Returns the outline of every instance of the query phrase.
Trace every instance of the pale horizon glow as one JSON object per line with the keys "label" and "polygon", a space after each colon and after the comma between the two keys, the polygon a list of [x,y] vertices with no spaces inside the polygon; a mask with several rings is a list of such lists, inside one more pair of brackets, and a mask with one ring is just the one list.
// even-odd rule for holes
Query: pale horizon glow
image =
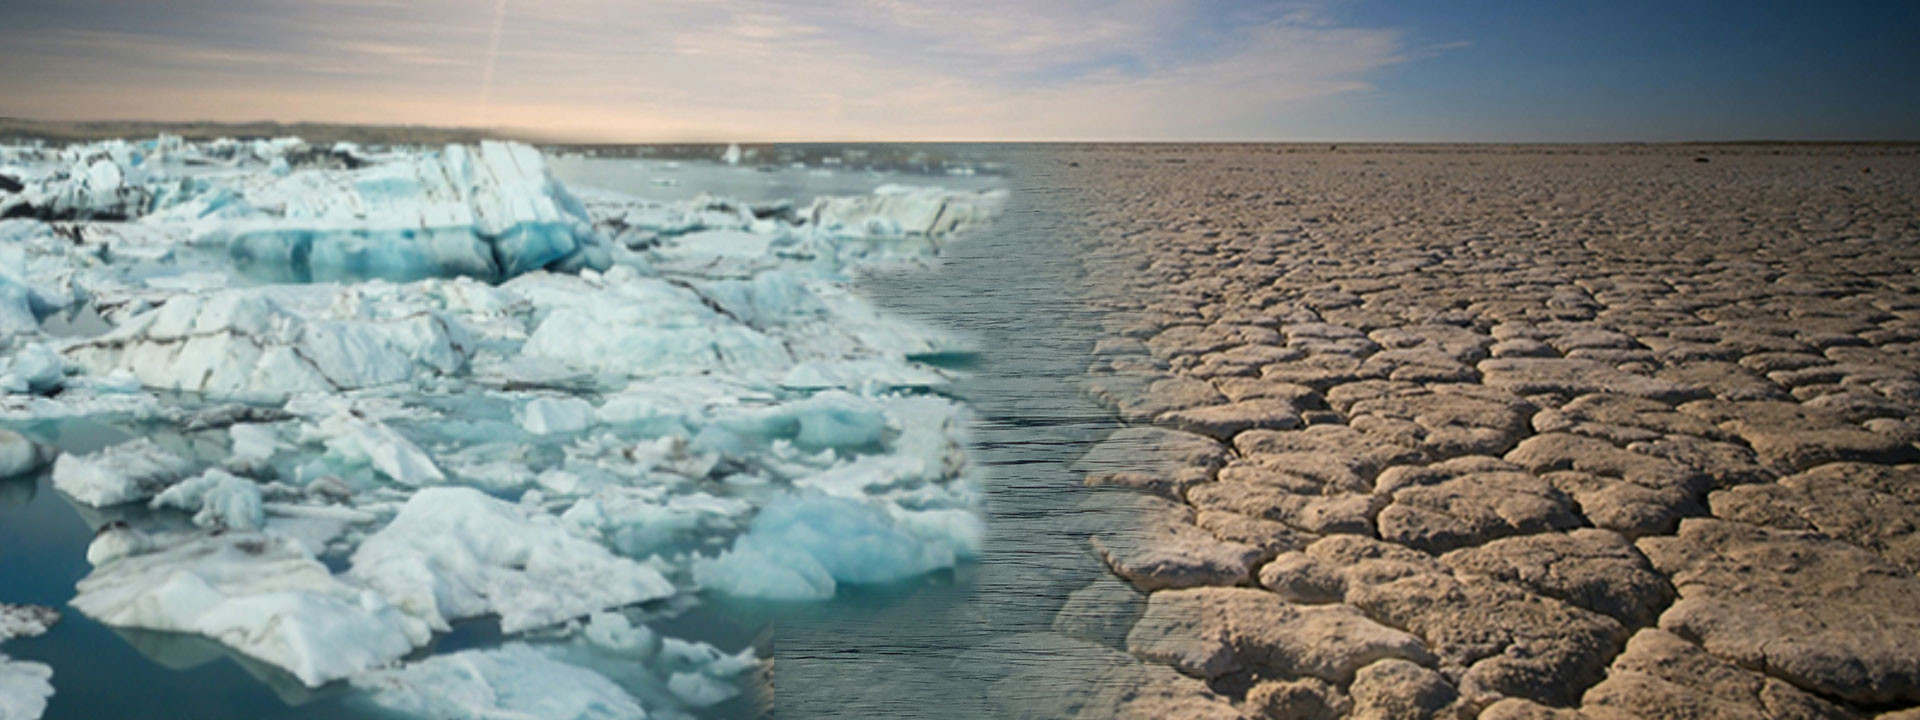
{"label": "pale horizon glow", "polygon": [[[1886,134],[1913,114],[1910,98],[1847,125],[1817,104],[1761,106],[1729,124],[1714,107],[1740,107],[1707,93],[1694,100],[1670,87],[1628,88],[1656,99],[1627,98],[1578,74],[1581,57],[1562,58],[1569,75],[1555,79],[1530,26],[1483,37],[1430,7],[1367,0],[1207,1],[1117,0],[930,2],[919,0],[724,0],[556,0],[510,3],[500,0],[182,0],[17,0],[0,8],[0,42],[9,48],[8,71],[0,74],[0,114],[38,119],[317,122],[499,128],[547,138],[584,141],[1285,140],[1655,140]],[[1551,96],[1563,86],[1585,96],[1578,103]],[[1672,73],[1641,68],[1651,84]],[[1768,78],[1731,78],[1764,89]]]}

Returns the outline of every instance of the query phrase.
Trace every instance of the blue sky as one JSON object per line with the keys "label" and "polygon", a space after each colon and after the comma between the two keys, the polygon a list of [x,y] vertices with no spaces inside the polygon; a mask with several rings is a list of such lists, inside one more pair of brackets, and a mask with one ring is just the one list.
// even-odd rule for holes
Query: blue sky
{"label": "blue sky", "polygon": [[52,118],[261,119],[502,126],[569,138],[604,140],[1363,140],[1570,141],[1728,139],[1920,139],[1920,3],[1599,1],[1231,0],[950,0],[170,0],[0,0],[0,45],[10,49],[0,80],[0,115]]}

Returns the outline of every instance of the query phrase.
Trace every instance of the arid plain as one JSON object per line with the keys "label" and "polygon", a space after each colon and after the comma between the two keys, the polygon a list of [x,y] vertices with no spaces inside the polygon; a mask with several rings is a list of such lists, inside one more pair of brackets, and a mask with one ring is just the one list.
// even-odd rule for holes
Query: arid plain
{"label": "arid plain", "polygon": [[1089,485],[1127,486],[1134,527],[1094,533],[1091,547],[1132,589],[1097,584],[1071,598],[1057,628],[1123,628],[1130,689],[1060,701],[1080,716],[1329,718],[1908,717],[1920,699],[1920,419],[1920,151],[1911,146],[1139,146],[1061,147],[1044,167],[1066,213],[1084,218],[1096,304],[1108,317],[1088,371],[1091,390],[1129,423],[1081,462]]}

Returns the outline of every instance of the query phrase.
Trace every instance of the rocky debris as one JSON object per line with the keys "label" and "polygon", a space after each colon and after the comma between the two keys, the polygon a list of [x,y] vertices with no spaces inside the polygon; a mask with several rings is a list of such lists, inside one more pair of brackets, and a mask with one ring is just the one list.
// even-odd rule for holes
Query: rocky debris
{"label": "rocky debris", "polygon": [[1671,576],[1680,599],[1660,617],[1660,628],[1701,643],[1710,652],[1745,667],[1755,668],[1819,694],[1864,704],[1920,703],[1920,616],[1920,577],[1860,548],[1813,533],[1769,529],[1702,517],[1683,521],[1676,536],[1646,538],[1637,543],[1656,569]]}
{"label": "rocky debris", "polygon": [[1268,675],[1313,677],[1345,686],[1357,670],[1382,658],[1398,658],[1431,665],[1433,659],[1417,637],[1375,622],[1353,608],[1341,605],[1296,606],[1265,590],[1245,588],[1198,588],[1155,593],[1149,597],[1147,610],[1128,636],[1128,648],[1139,657],[1168,664],[1190,675],[1211,679],[1243,670]]}

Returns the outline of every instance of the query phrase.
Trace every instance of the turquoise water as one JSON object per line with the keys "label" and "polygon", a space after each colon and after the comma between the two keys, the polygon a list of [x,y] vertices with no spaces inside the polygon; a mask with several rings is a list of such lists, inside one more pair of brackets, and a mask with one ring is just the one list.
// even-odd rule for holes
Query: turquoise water
{"label": "turquoise water", "polygon": [[[974,414],[971,458],[981,468],[989,534],[982,556],[951,570],[884,586],[844,587],[830,603],[775,603],[706,598],[691,608],[662,609],[647,625],[662,635],[709,642],[729,652],[751,645],[773,660],[771,688],[703,711],[701,717],[884,717],[967,718],[1005,716],[1006,704],[993,702],[990,685],[1020,666],[1050,660],[1023,652],[996,658],[996,639],[1049,633],[1063,598],[1105,573],[1085,543],[1085,533],[1103,520],[1066,466],[1114,427],[1111,416],[1087,399],[1080,386],[1094,326],[1080,299],[1081,274],[1070,220],[1053,210],[1043,174],[1030,172],[1007,178],[892,177],[869,173],[755,172],[715,165],[674,168],[683,182],[664,193],[650,182],[661,170],[590,158],[553,163],[561,181],[662,198],[703,191],[750,200],[864,192],[885,181],[965,187],[1010,186],[1014,194],[1001,223],[948,246],[937,269],[872,273],[857,286],[882,306],[965,336],[978,351],[926,359],[967,375],[947,391],[967,402]],[[327,718],[364,716],[368,711],[342,686],[309,690],[281,671],[246,660],[201,637],[107,628],[63,606],[88,568],[83,556],[92,528],[118,517],[71,503],[50,489],[45,473],[0,484],[0,599],[61,607],[65,619],[45,636],[8,642],[6,653],[53,666],[55,691],[46,718]],[[80,422],[13,427],[66,452],[91,451],[155,429]],[[491,620],[459,624],[422,654],[494,646],[504,640]],[[156,438],[174,447],[193,448],[193,437]],[[183,516],[149,518],[186,524]]]}

